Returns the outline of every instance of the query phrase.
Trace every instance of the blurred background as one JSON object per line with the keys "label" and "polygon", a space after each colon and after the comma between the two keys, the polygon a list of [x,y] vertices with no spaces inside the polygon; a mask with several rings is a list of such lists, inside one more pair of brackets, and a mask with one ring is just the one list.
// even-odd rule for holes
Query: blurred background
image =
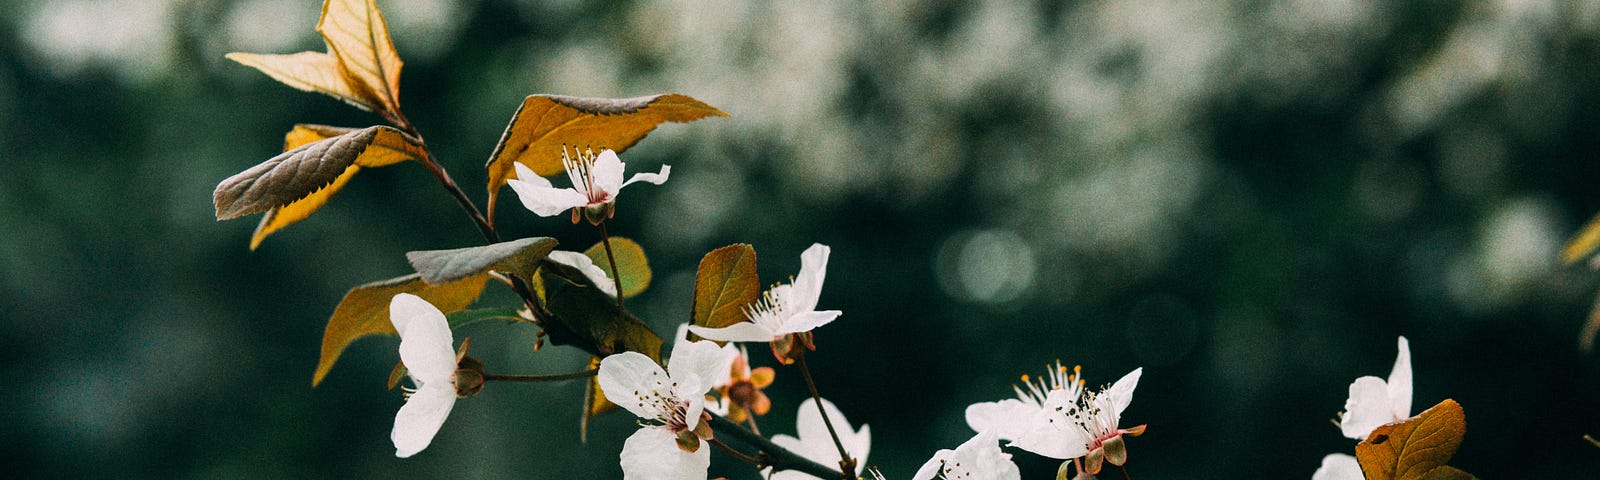
{"label": "blurred background", "polygon": [[[1469,429],[1454,464],[1483,478],[1594,478],[1600,451],[1581,437],[1600,432],[1600,356],[1576,348],[1600,275],[1558,262],[1557,249],[1600,205],[1600,1],[1066,1],[380,0],[405,63],[401,103],[458,182],[482,205],[485,160],[522,97],[535,93],[615,97],[681,91],[729,112],[733,118],[664,126],[623,157],[638,168],[675,167],[667,185],[632,187],[611,229],[647,247],[657,279],[632,306],[664,336],[687,317],[694,269],[704,252],[734,242],[754,244],[764,284],[787,280],[812,241],[834,247],[821,305],[846,314],[818,333],[818,387],[855,423],[872,425],[871,465],[904,479],[935,451],[967,440],[964,406],[1009,397],[1012,383],[1056,360],[1081,365],[1091,386],[1146,368],[1124,424],[1149,423],[1149,433],[1130,442],[1132,478],[1309,478],[1325,454],[1353,450],[1332,424],[1356,376],[1388,374],[1400,334],[1412,341],[1416,412],[1449,397],[1464,405]],[[380,120],[320,95],[299,92],[223,58],[223,53],[320,51],[317,0],[9,0],[0,5],[0,366],[5,471],[25,477],[210,478],[437,477],[620,478],[616,457],[635,420],[622,413],[596,419],[586,445],[578,443],[580,384],[495,384],[459,404],[430,449],[399,461],[387,436],[401,395],[383,389],[398,340],[380,337],[354,343],[320,388],[309,385],[327,315],[350,286],[409,273],[403,252],[479,245],[478,233],[420,165],[367,170],[316,215],[247,249],[256,218],[217,223],[210,198],[217,182],[276,154],[294,122],[366,127]],[[533,328],[480,323],[461,332],[493,372],[573,372],[585,360],[571,348],[532,350]],[[498,220],[508,237],[550,234],[575,250],[597,241],[594,231],[524,212],[508,193]],[[789,434],[804,388],[796,371],[781,367],[763,432]],[[1015,450],[1026,478],[1051,478],[1057,463]],[[747,480],[758,475],[718,454],[712,474]],[[495,290],[483,304],[505,304],[510,295]]]}

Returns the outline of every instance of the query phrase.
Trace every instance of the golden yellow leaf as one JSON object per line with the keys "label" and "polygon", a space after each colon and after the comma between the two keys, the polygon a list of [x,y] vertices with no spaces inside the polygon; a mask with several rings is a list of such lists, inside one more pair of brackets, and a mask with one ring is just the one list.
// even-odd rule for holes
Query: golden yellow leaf
{"label": "golden yellow leaf", "polygon": [[685,95],[664,94],[624,99],[583,98],[549,95],[536,95],[527,97],[514,115],[486,166],[489,178],[488,218],[493,219],[499,190],[514,173],[513,162],[522,163],[541,176],[547,176],[562,172],[561,151],[563,145],[601,149],[610,149],[620,153],[630,147],[663,122],[688,122],[712,116],[727,117],[722,111]]}
{"label": "golden yellow leaf", "polygon": [[[652,273],[643,249],[636,241],[622,237],[610,237],[613,252],[617,257],[617,271],[621,278],[621,284],[623,289],[620,293],[624,299],[633,297],[647,289],[652,279]],[[604,247],[604,243],[597,243],[583,253],[605,272],[608,277],[612,275],[612,267]]]}
{"label": "golden yellow leaf", "polygon": [[1465,435],[1465,418],[1463,410],[1454,400],[1447,399],[1439,404],[1406,421],[1381,426],[1373,430],[1366,440],[1356,446],[1356,455],[1367,480],[1412,480],[1473,478],[1447,465]]}
{"label": "golden yellow leaf", "polygon": [[247,66],[253,67],[282,83],[303,91],[327,94],[363,110],[378,111],[378,107],[370,103],[366,96],[356,90],[346,81],[335,57],[324,53],[307,51],[293,54],[279,55],[236,52],[227,54],[226,58]]}
{"label": "golden yellow leaf", "polygon": [[362,109],[377,112],[392,120],[399,117],[399,79],[402,62],[391,41],[387,26],[374,0],[326,0],[317,28],[327,45],[327,52],[305,52],[283,55],[257,54],[238,52],[227,54],[226,58],[257,69],[286,85],[305,91],[324,93]]}
{"label": "golden yellow leaf", "polygon": [[399,113],[400,109],[398,99],[400,71],[403,64],[392,43],[386,23],[374,0],[328,0],[324,3],[322,15],[317,28],[324,38],[331,54],[337,58],[341,73],[352,89],[389,112]]}
{"label": "golden yellow leaf", "polygon": [[426,300],[446,314],[466,308],[478,297],[488,279],[488,275],[478,275],[438,285],[428,285],[417,273],[356,287],[346,294],[334,311],[327,325],[321,347],[321,356],[313,378],[313,387],[320,383],[349,344],[360,338],[373,335],[396,335],[389,317],[389,305],[393,296],[400,293],[412,293]]}
{"label": "golden yellow leaf", "polygon": [[[585,397],[580,425],[580,441],[586,442],[587,428],[589,421],[592,417],[618,409],[620,407],[608,401],[598,383],[598,377],[592,377],[586,383]],[[589,369],[598,369],[602,358],[592,357],[589,363]]]}
{"label": "golden yellow leaf", "polygon": [[1563,262],[1569,265],[1578,262],[1591,255],[1600,247],[1600,214],[1585,223],[1587,224],[1576,234],[1562,250],[1561,255]]}
{"label": "golden yellow leaf", "polygon": [[[292,224],[305,219],[324,205],[363,167],[382,167],[413,159],[420,159],[427,154],[425,149],[397,130],[386,127],[369,127],[378,129],[370,142],[343,171],[329,183],[287,204],[270,208],[252,236],[250,248],[255,250],[265,237]],[[287,134],[285,140],[285,151],[289,151],[320,141],[349,134],[359,129],[307,124],[299,124]]]}

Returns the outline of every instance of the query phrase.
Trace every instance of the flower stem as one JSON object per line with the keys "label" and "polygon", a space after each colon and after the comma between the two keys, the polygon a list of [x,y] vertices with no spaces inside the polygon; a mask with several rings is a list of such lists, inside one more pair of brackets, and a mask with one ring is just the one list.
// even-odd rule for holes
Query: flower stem
{"label": "flower stem", "polygon": [[772,467],[776,470],[795,470],[819,478],[845,478],[840,471],[811,460],[775,444],[763,436],[754,433],[718,415],[710,415],[709,424],[716,433],[730,437],[756,448],[762,452],[757,458],[762,460],[762,464]]}
{"label": "flower stem", "polygon": [[839,464],[843,473],[840,479],[851,480],[857,478],[854,474],[855,461],[845,449],[821,402],[821,398],[808,367],[804,349],[797,349],[798,354],[794,355],[803,377],[827,429],[841,457]]}
{"label": "flower stem", "polygon": [[485,381],[540,382],[551,381],[558,381],[593,377],[597,375],[599,369],[589,369],[584,371],[562,374],[540,375],[483,374],[482,376]]}
{"label": "flower stem", "polygon": [[618,266],[614,256],[606,226],[606,222],[602,221],[598,225],[601,235],[602,241],[607,257],[617,295],[616,296],[617,305],[620,311],[626,311],[623,302],[623,288],[620,282],[620,276]]}
{"label": "flower stem", "polygon": [[707,441],[722,450],[729,455],[743,462],[755,465],[760,466],[763,461],[759,458],[746,454],[735,449],[723,442],[714,438],[707,440]]}
{"label": "flower stem", "polygon": [[1124,479],[1125,480],[1131,480],[1131,479],[1125,466],[1119,465],[1118,467],[1121,472]]}
{"label": "flower stem", "polygon": [[760,431],[755,420],[755,416],[754,413],[749,413],[746,418],[750,428],[755,434],[760,435]]}

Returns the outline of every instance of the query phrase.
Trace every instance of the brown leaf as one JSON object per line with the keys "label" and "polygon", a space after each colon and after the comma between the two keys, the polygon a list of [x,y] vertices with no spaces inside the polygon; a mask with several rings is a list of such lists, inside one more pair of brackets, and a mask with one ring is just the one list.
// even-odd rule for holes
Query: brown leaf
{"label": "brown leaf", "polygon": [[630,147],[663,122],[688,122],[712,116],[727,117],[722,111],[685,95],[665,94],[623,99],[582,98],[550,95],[535,95],[527,97],[514,115],[486,166],[489,178],[488,217],[493,219],[499,190],[514,173],[513,162],[520,162],[543,177],[562,172],[561,151],[563,145],[613,150],[620,153]]}
{"label": "brown leaf", "polygon": [[377,112],[392,119],[399,117],[399,78],[402,62],[392,44],[386,24],[374,0],[326,0],[317,28],[327,44],[327,52],[303,52],[285,55],[230,53],[226,57],[239,63],[256,68],[282,83],[304,91],[324,93],[362,109]]}
{"label": "brown leaf", "polygon": [[[265,237],[292,224],[305,219],[324,205],[363,167],[381,167],[413,159],[419,159],[426,155],[425,149],[404,135],[397,135],[393,132],[380,132],[362,153],[330,183],[288,204],[271,208],[265,215],[252,236],[250,248],[255,250]],[[319,125],[299,124],[286,135],[285,150],[291,150],[323,139],[340,136],[356,131],[356,129]]]}
{"label": "brown leaf", "polygon": [[392,43],[386,23],[374,0],[328,0],[324,3],[322,16],[317,27],[328,45],[329,52],[339,60],[340,71],[348,84],[364,98],[390,112],[396,113],[400,111],[398,100],[400,71],[403,64]]}
{"label": "brown leaf", "polygon": [[721,328],[746,320],[745,308],[752,302],[756,301],[760,294],[760,284],[756,269],[756,253],[752,246],[745,244],[734,244],[714,250],[703,257],[698,268],[694,289],[695,293],[692,306],[692,323],[696,325],[712,328]]}
{"label": "brown leaf", "polygon": [[333,313],[327,325],[321,347],[321,357],[313,378],[313,387],[320,383],[349,344],[357,339],[372,335],[396,335],[389,317],[389,305],[393,296],[400,293],[412,293],[424,299],[446,314],[463,309],[472,303],[479,295],[488,279],[487,275],[478,275],[439,285],[430,285],[415,274],[358,286],[348,292]]}
{"label": "brown leaf", "polygon": [[1455,401],[1448,399],[1408,420],[1378,427],[1356,447],[1356,455],[1367,480],[1421,480],[1435,478],[1445,479],[1456,478],[1450,471],[1460,471],[1446,466],[1461,442],[1465,432],[1465,419],[1463,410]]}

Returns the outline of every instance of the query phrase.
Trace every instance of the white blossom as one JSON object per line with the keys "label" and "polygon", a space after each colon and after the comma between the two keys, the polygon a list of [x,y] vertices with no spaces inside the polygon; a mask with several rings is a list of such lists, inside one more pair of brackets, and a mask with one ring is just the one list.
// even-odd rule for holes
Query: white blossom
{"label": "white blossom", "polygon": [[1355,380],[1349,387],[1349,397],[1345,404],[1345,412],[1341,415],[1340,426],[1342,432],[1346,437],[1363,441],[1376,427],[1410,418],[1410,411],[1412,399],[1412,373],[1408,340],[1402,336],[1397,339],[1397,358],[1387,381],[1373,376],[1364,376]]}
{"label": "white blossom", "polygon": [[398,457],[409,457],[427,448],[452,409],[457,398],[456,375],[458,359],[453,347],[453,339],[445,315],[425,300],[412,294],[396,294],[391,300],[390,311],[391,322],[401,337],[399,353],[415,388],[410,390],[405,404],[397,413],[391,436]]}

